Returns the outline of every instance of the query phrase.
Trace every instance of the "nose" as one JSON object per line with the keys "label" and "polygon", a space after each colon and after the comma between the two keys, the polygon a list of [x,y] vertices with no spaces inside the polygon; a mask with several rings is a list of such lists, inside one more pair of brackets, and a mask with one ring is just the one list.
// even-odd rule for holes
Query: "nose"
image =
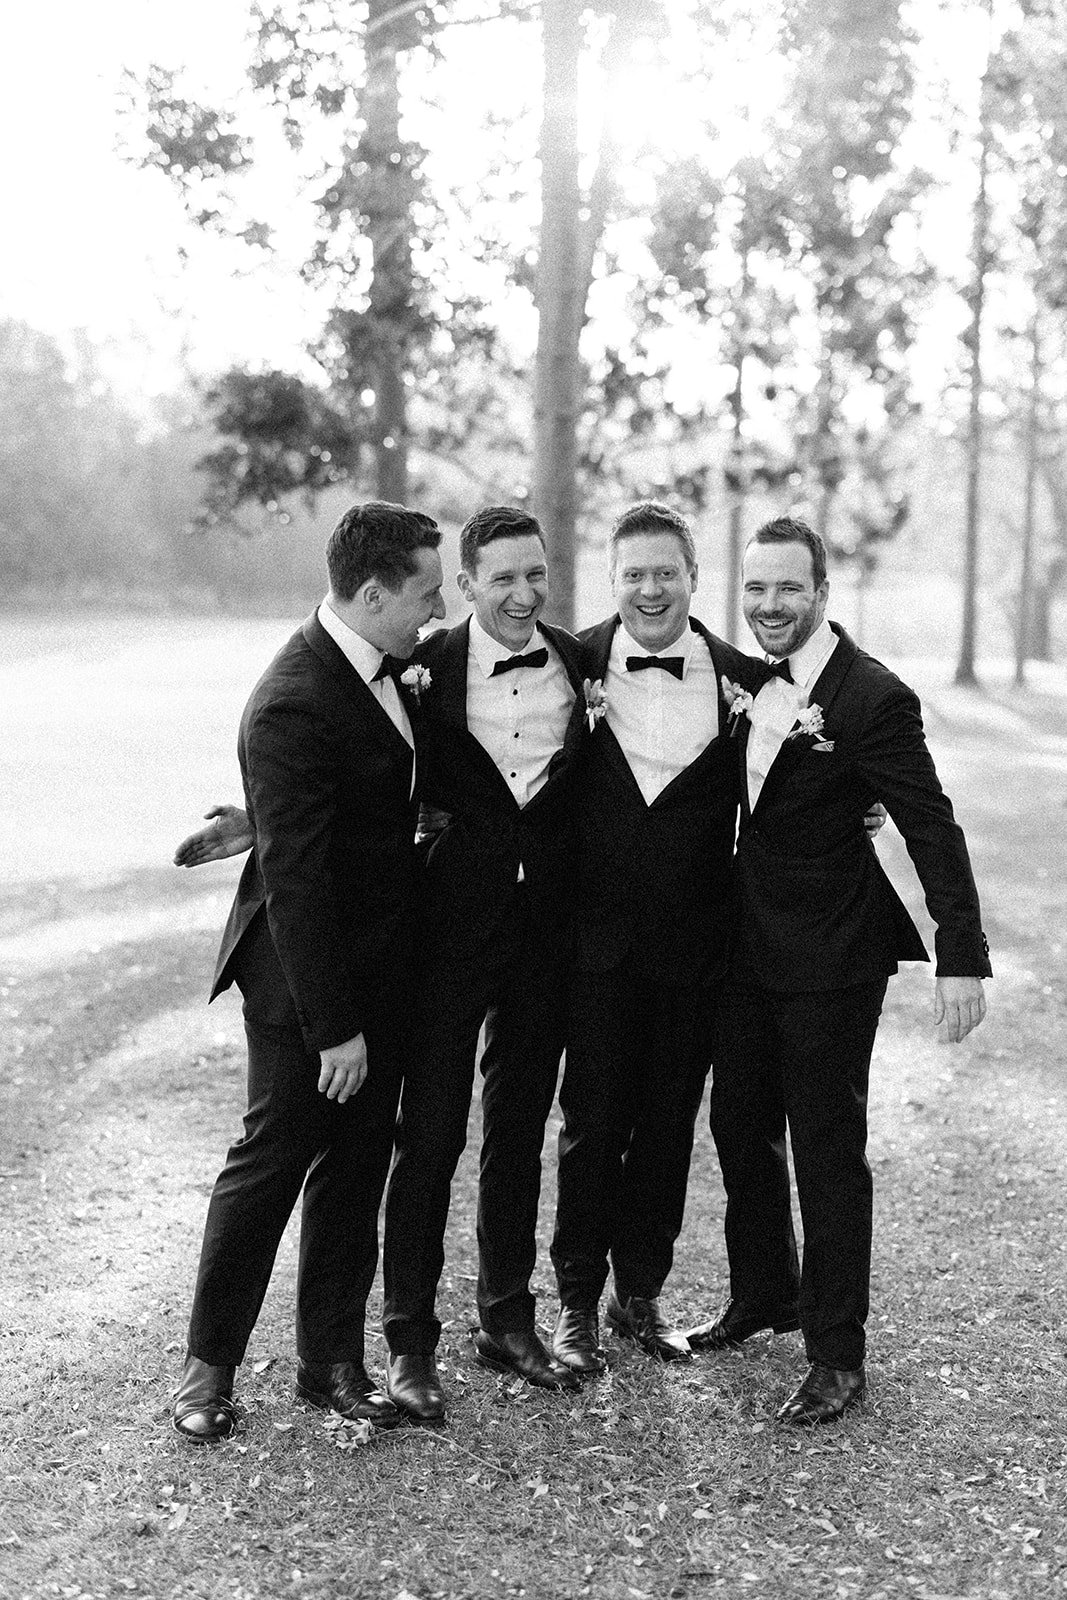
{"label": "nose", "polygon": [[526,580],[520,580],[514,585],[512,593],[512,601],[523,608],[529,608],[535,605],[537,600],[537,595],[532,585]]}
{"label": "nose", "polygon": [[660,590],[661,586],[658,578],[653,572],[644,577],[640,586],[641,595],[650,596],[657,594]]}
{"label": "nose", "polygon": [[431,618],[442,620],[446,617],[446,610],[442,595],[438,594],[435,598],[431,612]]}

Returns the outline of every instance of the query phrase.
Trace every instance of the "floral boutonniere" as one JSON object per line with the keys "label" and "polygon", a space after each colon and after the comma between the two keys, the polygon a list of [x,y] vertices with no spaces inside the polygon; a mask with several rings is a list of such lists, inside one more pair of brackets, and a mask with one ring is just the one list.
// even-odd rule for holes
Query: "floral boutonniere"
{"label": "floral boutonniere", "polygon": [[736,737],[740,727],[742,716],[750,714],[754,697],[738,683],[732,682],[723,674],[721,680],[722,695],[728,708],[730,737]]}
{"label": "floral boutonniere", "polygon": [[813,742],[811,748],[821,753],[830,752],[834,749],[834,741],[823,739],[824,721],[822,709],[816,702],[798,711],[795,727],[785,736],[790,739],[809,737]]}
{"label": "floral boutonniere", "polygon": [[400,677],[400,683],[412,691],[416,704],[420,703],[422,694],[429,689],[432,683],[432,677],[429,669],[420,664],[413,664],[403,671]]}
{"label": "floral boutonniere", "polygon": [[591,680],[587,678],[582,682],[585,701],[585,718],[590,734],[594,731],[597,723],[607,714],[607,700],[601,679]]}

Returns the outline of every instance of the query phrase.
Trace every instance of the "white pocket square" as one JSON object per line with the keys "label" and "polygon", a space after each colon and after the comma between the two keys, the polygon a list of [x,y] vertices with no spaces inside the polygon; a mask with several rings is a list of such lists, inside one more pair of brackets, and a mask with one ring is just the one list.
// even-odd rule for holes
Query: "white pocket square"
{"label": "white pocket square", "polygon": [[835,746],[835,741],[822,741],[824,742],[814,743],[811,747],[812,751],[816,753],[829,753],[833,751]]}

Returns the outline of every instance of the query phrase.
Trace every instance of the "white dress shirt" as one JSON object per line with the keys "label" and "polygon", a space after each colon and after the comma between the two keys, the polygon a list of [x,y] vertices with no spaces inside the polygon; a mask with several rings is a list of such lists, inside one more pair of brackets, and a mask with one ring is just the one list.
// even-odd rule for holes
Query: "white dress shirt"
{"label": "white dress shirt", "polygon": [[[493,639],[471,615],[467,667],[467,728],[492,757],[520,808],[526,805],[545,783],[550,762],[562,746],[576,696],[560,657],[547,637],[537,629],[525,649],[516,653]],[[520,667],[494,677],[493,666],[515,654],[528,654],[546,647],[549,659],[543,668]]]}
{"label": "white dress shirt", "polygon": [[809,692],[827,664],[837,644],[837,638],[825,618],[799,649],[787,658],[793,680],[791,684],[778,677],[768,680],[756,694],[750,713],[751,727],[747,743],[746,757],[749,805],[754,808],[765,779],[787,736],[794,726],[799,712],[809,704]]}
{"label": "white dress shirt", "polygon": [[[317,611],[318,619],[325,630],[338,646],[354,669],[382,705],[388,716],[407,743],[414,750],[414,742],[410,722],[396,683],[390,675],[374,681],[385,655],[347,625],[324,600]],[[415,789],[415,761],[413,756],[411,792]]]}
{"label": "white dress shirt", "polygon": [[[653,652],[635,642],[620,622],[613,639],[604,686],[607,723],[619,743],[647,804],[651,804],[673,779],[694,762],[719,732],[718,693],[714,664],[704,638],[689,626],[671,647]],[[659,667],[628,673],[625,658],[652,654],[683,658],[682,679]]]}

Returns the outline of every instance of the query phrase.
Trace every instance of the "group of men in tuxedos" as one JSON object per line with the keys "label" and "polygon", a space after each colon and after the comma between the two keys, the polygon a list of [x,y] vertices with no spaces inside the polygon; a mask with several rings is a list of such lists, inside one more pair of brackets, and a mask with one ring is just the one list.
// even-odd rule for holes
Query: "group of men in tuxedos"
{"label": "group of men in tuxedos", "polygon": [[[213,993],[235,981],[243,994],[249,1065],[245,1135],[232,1146],[210,1202],[174,1426],[198,1444],[229,1436],[237,1425],[233,1389],[287,1220],[303,1188],[297,1304],[297,1395],[378,1427],[445,1421],[436,1308],[452,1180],[463,1149],[483,1025],[476,1361],[550,1390],[572,1390],[604,1369],[597,1311],[611,1270],[606,1316],[615,1332],[663,1361],[735,1346],[761,1329],[802,1330],[810,1369],[777,1414],[784,1422],[828,1422],[862,1398],[871,1237],[871,1173],[865,1157],[867,1074],[886,983],[900,959],[927,959],[923,943],[880,866],[864,818],[880,800],[902,831],[937,927],[936,1021],[957,1041],[982,1019],[988,958],[966,846],[925,745],[917,697],[824,617],[828,590],[822,541],[800,520],[779,517],[759,530],[744,553],[743,606],[764,656],[747,657],[689,616],[698,571],[691,530],[670,508],[648,501],[628,509],[611,532],[614,616],[577,638],[542,621],[549,580],[541,528],[525,511],[496,506],[475,514],[462,532],[460,585],[472,616],[417,643],[418,630],[443,615],[438,528],[424,515],[377,502],[351,508],[330,536],[327,598],[271,663],[244,710],[239,747],[246,808],[216,807],[215,824],[184,842],[176,858],[187,866],[252,847],[224,939]],[[666,1324],[658,1302],[681,1227],[696,1116],[712,1062],[711,1123],[726,1190],[730,1293],[720,1315],[685,1335]],[[561,1309],[548,1346],[536,1331],[532,1288],[543,1138],[565,1049],[556,1224],[551,1250]],[[377,1220],[387,1178],[383,1261],[386,1376],[380,1389],[364,1364],[364,1309],[377,1264]],[[787,1131],[805,1234],[801,1267],[791,1217]]]}

